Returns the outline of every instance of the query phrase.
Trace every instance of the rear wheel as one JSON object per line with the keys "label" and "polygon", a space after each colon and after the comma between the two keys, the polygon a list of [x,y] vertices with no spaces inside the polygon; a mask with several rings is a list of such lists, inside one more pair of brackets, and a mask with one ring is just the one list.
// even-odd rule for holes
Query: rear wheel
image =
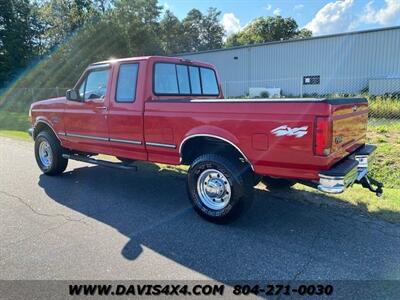
{"label": "rear wheel", "polygon": [[56,137],[53,134],[46,131],[41,131],[38,135],[35,140],[35,157],[38,165],[44,174],[49,175],[57,175],[63,172],[66,168],[69,160],[62,157],[63,152],[60,144]]}
{"label": "rear wheel", "polygon": [[265,176],[264,178],[263,176],[262,182],[267,186],[268,190],[281,190],[288,189],[294,185],[297,182],[286,179],[278,178],[274,178]]}
{"label": "rear wheel", "polygon": [[240,162],[234,163],[219,155],[211,154],[207,154],[199,157],[193,162],[188,172],[187,188],[193,207],[198,214],[209,221],[217,223],[227,223],[235,219],[250,207],[253,199],[253,178],[248,169],[248,165]]}

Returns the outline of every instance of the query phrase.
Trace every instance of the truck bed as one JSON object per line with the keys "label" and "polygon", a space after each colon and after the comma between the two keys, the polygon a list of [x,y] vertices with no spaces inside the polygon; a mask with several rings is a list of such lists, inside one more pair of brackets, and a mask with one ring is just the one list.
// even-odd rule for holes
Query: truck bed
{"label": "truck bed", "polygon": [[[173,140],[175,145],[179,147],[180,142],[191,135],[212,135],[219,136],[231,141],[243,152],[252,163],[256,173],[278,177],[284,177],[317,180],[319,171],[328,169],[336,163],[365,143],[366,125],[368,113],[367,100],[363,98],[290,98],[268,99],[198,99],[169,97],[168,99],[161,99],[145,102],[145,135],[152,140],[164,139],[163,142],[169,143]],[[317,117],[323,117],[328,119],[331,125],[329,138],[332,142],[331,152],[326,156],[316,156],[313,149],[315,141],[315,123]],[[158,150],[156,156],[150,153],[149,158],[164,161],[170,158],[172,163],[173,150]],[[288,130],[305,128],[304,134],[293,135],[282,133],[277,134],[276,130],[283,126]],[[173,132],[168,141],[165,135],[166,132]],[[356,107],[357,111],[352,111]]]}

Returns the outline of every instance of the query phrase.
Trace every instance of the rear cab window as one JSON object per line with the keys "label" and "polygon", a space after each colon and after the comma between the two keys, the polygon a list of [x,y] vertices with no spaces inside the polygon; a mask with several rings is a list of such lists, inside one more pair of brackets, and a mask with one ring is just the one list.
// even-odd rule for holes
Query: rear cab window
{"label": "rear cab window", "polygon": [[214,70],[207,67],[177,63],[161,62],[157,62],[154,64],[153,85],[153,93],[158,96],[218,96],[220,93],[216,74]]}

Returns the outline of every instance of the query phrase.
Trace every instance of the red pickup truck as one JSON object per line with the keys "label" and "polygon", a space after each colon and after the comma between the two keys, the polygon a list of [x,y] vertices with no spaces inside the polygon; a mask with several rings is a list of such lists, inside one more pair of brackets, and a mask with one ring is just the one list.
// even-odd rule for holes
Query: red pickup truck
{"label": "red pickup truck", "polygon": [[[326,193],[340,193],[354,183],[359,183],[380,195],[383,185],[366,176],[375,146],[365,144],[368,113],[368,101],[362,98],[327,99],[224,99],[217,73],[213,66],[205,63],[177,58],[151,56],[112,60],[91,64],[82,75],[73,89],[67,91],[66,97],[51,99],[32,103],[30,111],[32,126],[30,133],[35,141],[35,157],[40,168],[46,175],[56,175],[65,171],[69,159],[125,169],[134,169],[134,160],[148,161],[176,165],[190,165],[187,178],[187,186],[189,197],[196,211],[210,221],[222,223],[232,220],[250,206],[253,196],[253,186],[262,180],[269,189],[289,187],[297,182],[313,186]],[[119,159],[118,163],[94,158],[99,154],[113,155]]]}

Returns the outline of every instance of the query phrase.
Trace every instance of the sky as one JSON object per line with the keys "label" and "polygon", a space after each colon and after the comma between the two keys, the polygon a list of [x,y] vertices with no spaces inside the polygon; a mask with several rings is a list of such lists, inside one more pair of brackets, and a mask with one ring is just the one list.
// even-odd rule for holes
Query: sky
{"label": "sky", "polygon": [[400,0],[338,0],[334,1],[324,0],[294,0],[290,1],[238,0],[159,0],[165,9],[170,9],[180,19],[184,18],[189,10],[196,8],[204,12],[210,7],[215,7],[222,12],[221,21],[225,29],[228,34],[233,33],[238,31],[256,17],[267,16],[280,15],[284,17],[293,17],[297,22],[300,28],[307,28],[313,31],[313,35],[321,35],[386,27],[400,25]]}

